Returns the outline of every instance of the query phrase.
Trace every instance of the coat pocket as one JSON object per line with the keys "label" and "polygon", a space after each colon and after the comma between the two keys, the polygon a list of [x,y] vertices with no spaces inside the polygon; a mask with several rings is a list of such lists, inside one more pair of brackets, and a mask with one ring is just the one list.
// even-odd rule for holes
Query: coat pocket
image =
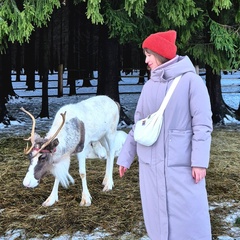
{"label": "coat pocket", "polygon": [[139,160],[139,162],[147,164],[151,164],[152,162],[152,147],[142,146],[144,145],[138,144],[137,145],[137,153]]}
{"label": "coat pocket", "polygon": [[168,166],[171,167],[191,167],[191,161],[192,141],[192,136],[193,134],[191,130],[182,131],[180,130],[170,130],[169,132],[168,139],[167,154],[167,158]]}

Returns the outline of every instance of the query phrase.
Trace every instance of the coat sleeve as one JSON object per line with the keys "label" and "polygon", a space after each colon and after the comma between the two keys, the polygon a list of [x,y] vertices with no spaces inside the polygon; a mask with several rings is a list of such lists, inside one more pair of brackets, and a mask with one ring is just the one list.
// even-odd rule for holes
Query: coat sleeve
{"label": "coat sleeve", "polygon": [[[127,168],[130,168],[131,164],[133,163],[134,159],[137,154],[136,147],[137,149],[137,144],[135,140],[134,139],[134,135],[135,123],[132,128],[128,134],[127,138],[124,144],[117,160],[117,165],[123,166]],[[140,95],[137,105],[136,110],[134,116],[134,122],[138,121],[138,120],[143,118],[142,114],[143,102],[143,96],[144,86]]]}
{"label": "coat sleeve", "polygon": [[136,143],[133,136],[133,130],[129,130],[131,131],[129,132],[126,140],[118,157],[117,161],[117,165],[122,166],[123,166],[129,169],[134,160],[134,159],[136,155]]}
{"label": "coat sleeve", "polygon": [[192,117],[192,127],[193,131],[192,144],[191,163],[192,167],[202,167],[207,168],[209,164],[210,154],[211,138],[211,134],[213,129],[212,124],[212,115],[210,101],[208,92],[206,86],[203,81],[201,77],[197,77],[199,78],[191,82],[190,93],[190,109]]}

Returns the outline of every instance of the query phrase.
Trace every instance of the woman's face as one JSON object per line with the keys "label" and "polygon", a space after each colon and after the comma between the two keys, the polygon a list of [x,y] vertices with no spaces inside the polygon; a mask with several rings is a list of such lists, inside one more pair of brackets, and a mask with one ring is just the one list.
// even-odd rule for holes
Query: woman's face
{"label": "woman's face", "polygon": [[159,66],[160,64],[161,66],[161,62],[157,59],[155,55],[152,54],[145,51],[145,62],[148,66],[150,69],[151,70],[152,70]]}

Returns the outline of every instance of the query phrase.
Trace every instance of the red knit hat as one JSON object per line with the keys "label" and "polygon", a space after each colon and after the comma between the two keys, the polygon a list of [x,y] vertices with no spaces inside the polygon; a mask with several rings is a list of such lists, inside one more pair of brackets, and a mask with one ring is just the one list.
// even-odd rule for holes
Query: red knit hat
{"label": "red knit hat", "polygon": [[160,32],[152,34],[143,41],[142,47],[143,49],[146,48],[168,59],[171,59],[175,57],[176,55],[177,50],[177,46],[175,45],[176,37],[176,31],[172,30],[171,30],[164,32]]}

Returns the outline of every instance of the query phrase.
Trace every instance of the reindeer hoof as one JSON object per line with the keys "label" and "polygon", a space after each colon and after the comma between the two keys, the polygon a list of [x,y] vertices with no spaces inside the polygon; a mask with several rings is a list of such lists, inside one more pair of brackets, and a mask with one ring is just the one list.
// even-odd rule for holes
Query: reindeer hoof
{"label": "reindeer hoof", "polygon": [[43,202],[42,206],[47,207],[51,206],[56,202],[59,200],[55,200],[51,198],[49,198],[44,202]]}
{"label": "reindeer hoof", "polygon": [[80,203],[80,206],[86,206],[86,207],[91,205],[91,201],[89,202],[83,201],[83,199]]}
{"label": "reindeer hoof", "polygon": [[86,194],[83,194],[82,197],[80,204],[80,206],[90,206],[91,204],[91,195],[89,194],[90,195]]}
{"label": "reindeer hoof", "polygon": [[105,185],[103,189],[104,192],[111,191],[112,190],[112,186]]}
{"label": "reindeer hoof", "polygon": [[104,185],[103,191],[105,192],[108,191],[112,190],[112,189],[114,185],[114,184],[113,180],[107,179],[109,178],[105,177],[102,183],[102,185]]}

